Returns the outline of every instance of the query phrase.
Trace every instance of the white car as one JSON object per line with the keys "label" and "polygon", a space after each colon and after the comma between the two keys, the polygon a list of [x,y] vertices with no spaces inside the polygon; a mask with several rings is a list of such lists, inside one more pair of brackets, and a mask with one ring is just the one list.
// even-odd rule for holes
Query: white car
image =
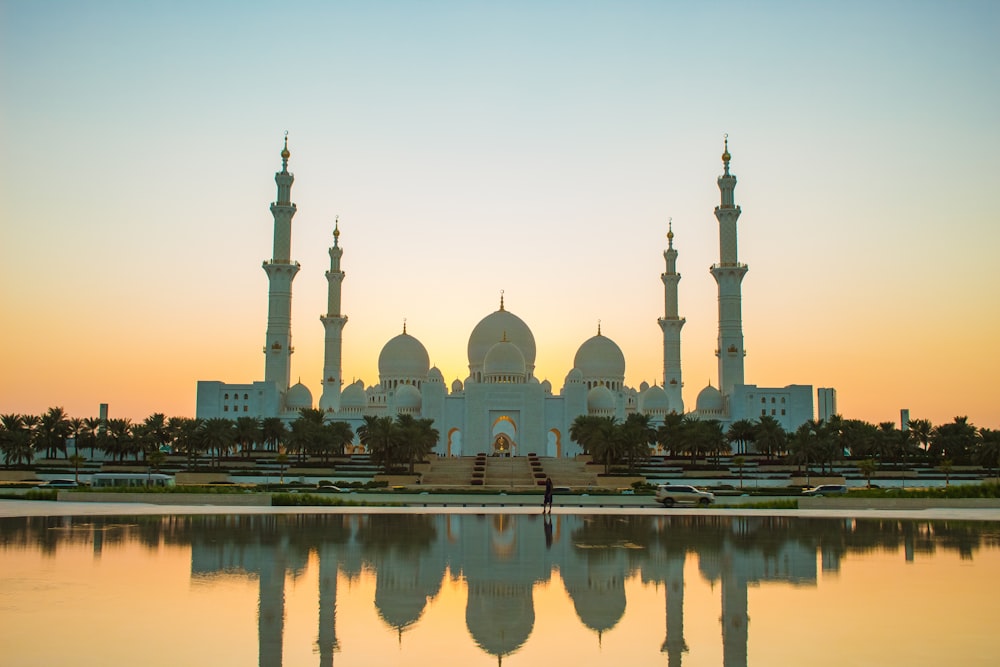
{"label": "white car", "polygon": [[714,494],[699,490],[691,485],[667,484],[662,484],[658,486],[656,493],[656,500],[661,503],[666,507],[670,507],[678,503],[688,503],[706,506],[714,502],[715,498]]}

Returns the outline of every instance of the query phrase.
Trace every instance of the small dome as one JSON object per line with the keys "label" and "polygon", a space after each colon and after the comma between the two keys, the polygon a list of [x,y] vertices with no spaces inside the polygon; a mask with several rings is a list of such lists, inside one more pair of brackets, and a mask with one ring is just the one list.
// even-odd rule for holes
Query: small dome
{"label": "small dome", "polygon": [[547,379],[541,382],[541,388],[545,394],[552,394],[552,386],[550,381]]}
{"label": "small dome", "polygon": [[578,368],[574,368],[567,374],[565,384],[578,384],[583,382],[583,374]]}
{"label": "small dome", "polygon": [[395,406],[398,411],[403,411],[413,412],[421,410],[422,398],[419,390],[414,385],[405,384],[398,387],[396,391],[395,400]]}
{"label": "small dome", "polygon": [[709,384],[698,395],[696,403],[696,409],[699,413],[706,412],[722,412],[724,405],[723,396],[719,390]]}
{"label": "small dome", "polygon": [[452,393],[461,393],[464,389],[463,384],[458,378],[452,382],[451,389]]}
{"label": "small dome", "polygon": [[379,355],[378,364],[380,379],[399,378],[426,379],[430,366],[428,353],[422,343],[412,336],[404,332],[387,342]]}
{"label": "small dome", "polygon": [[645,381],[643,381],[640,385],[639,389],[640,393],[644,392],[648,389],[650,385]]}
{"label": "small dome", "polygon": [[653,385],[641,394],[642,412],[646,414],[666,414],[669,410],[669,400],[667,395],[663,388],[657,385]]}
{"label": "small dome", "polygon": [[587,399],[588,412],[592,414],[600,414],[613,413],[615,409],[615,404],[614,395],[606,386],[600,385],[593,388],[588,392]]}
{"label": "small dome", "polygon": [[516,376],[523,379],[526,374],[526,364],[524,356],[517,346],[507,340],[502,340],[492,346],[485,356],[483,367],[484,375],[491,376],[501,375]]}
{"label": "small dome", "polygon": [[602,378],[623,380],[625,372],[625,359],[620,347],[609,338],[599,333],[583,343],[578,350],[574,359],[574,366],[582,372],[584,378]]}
{"label": "small dome", "polygon": [[353,411],[365,409],[366,403],[366,398],[362,380],[358,380],[344,389],[341,395],[341,411],[345,411],[349,410]]}
{"label": "small dome", "polygon": [[439,369],[435,366],[429,370],[427,377],[427,382],[444,383],[443,375]]}
{"label": "small dome", "polygon": [[532,332],[520,318],[506,310],[501,305],[501,309],[490,314],[480,321],[471,333],[468,344],[468,355],[470,370],[474,373],[483,369],[486,355],[495,344],[505,338],[519,348],[523,356],[526,367],[529,373],[533,372],[536,353],[535,341]]}
{"label": "small dome", "polygon": [[285,399],[285,403],[287,411],[297,411],[303,409],[311,409],[313,404],[313,399],[310,390],[300,382],[293,386],[286,392]]}

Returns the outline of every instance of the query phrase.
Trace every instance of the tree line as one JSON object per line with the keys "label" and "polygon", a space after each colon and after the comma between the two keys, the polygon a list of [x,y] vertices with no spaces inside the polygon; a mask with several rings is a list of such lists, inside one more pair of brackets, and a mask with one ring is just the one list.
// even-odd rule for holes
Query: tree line
{"label": "tree line", "polygon": [[926,419],[909,420],[906,431],[887,421],[877,424],[835,415],[828,420],[809,420],[792,432],[786,432],[777,420],[769,416],[734,421],[726,429],[718,420],[700,420],[684,415],[670,414],[655,428],[647,415],[633,413],[622,422],[614,418],[583,415],[576,418],[570,428],[570,437],[597,461],[605,464],[606,472],[613,465],[627,466],[631,473],[636,461],[648,459],[656,450],[673,457],[688,457],[693,465],[703,458],[710,463],[713,457],[754,454],[768,461],[779,460],[803,467],[818,466],[822,469],[849,458],[874,461],[875,466],[921,464],[936,466],[979,465],[991,471],[1000,464],[1000,430],[974,427],[965,417],[957,417],[951,422],[935,426]]}
{"label": "tree line", "polygon": [[[396,417],[366,416],[356,434],[347,422],[326,420],[321,410],[305,409],[289,424],[276,417],[260,419],[251,417],[198,419],[154,413],[139,423],[128,419],[70,418],[61,407],[50,408],[42,415],[0,414],[0,450],[6,467],[31,465],[36,457],[69,459],[66,440],[75,439],[77,465],[85,461],[80,453],[101,451],[105,457],[122,462],[130,459],[158,466],[165,459],[165,451],[187,455],[189,464],[206,455],[216,467],[225,458],[235,456],[249,457],[252,451],[269,451],[297,457],[301,462],[312,456],[328,463],[331,457],[343,455],[356,438],[385,470],[406,467],[412,472],[414,463],[433,451],[440,437],[431,420],[404,414]],[[823,469],[847,458],[871,460],[876,464],[979,465],[991,470],[1000,465],[1000,429],[977,428],[963,416],[936,426],[926,419],[911,419],[904,431],[891,422],[874,423],[834,416],[827,420],[811,420],[789,433],[772,417],[736,420],[726,428],[717,420],[700,420],[672,413],[654,427],[648,414],[632,413],[623,422],[611,417],[577,416],[568,435],[608,470],[614,465],[633,466],[658,451],[670,456],[690,458],[692,463],[728,455],[753,454],[802,466],[818,466]]]}
{"label": "tree line", "polygon": [[[52,459],[62,457],[78,466],[87,460],[81,452],[88,452],[91,460],[98,450],[111,460],[144,462],[156,467],[163,463],[167,452],[187,455],[189,468],[200,457],[208,457],[212,466],[219,466],[223,459],[235,456],[249,458],[252,451],[270,451],[280,455],[295,457],[301,462],[313,456],[328,464],[331,457],[343,455],[357,437],[366,450],[387,470],[408,465],[411,473],[415,463],[433,450],[439,436],[431,421],[403,414],[395,418],[366,416],[356,435],[348,422],[326,421],[324,411],[304,408],[290,424],[277,417],[259,419],[247,416],[234,419],[171,417],[156,412],[139,423],[128,419],[70,418],[61,407],[53,407],[41,415],[0,414],[0,449],[6,466],[30,466],[37,456]],[[76,442],[76,453],[70,456],[67,446],[69,438]]]}

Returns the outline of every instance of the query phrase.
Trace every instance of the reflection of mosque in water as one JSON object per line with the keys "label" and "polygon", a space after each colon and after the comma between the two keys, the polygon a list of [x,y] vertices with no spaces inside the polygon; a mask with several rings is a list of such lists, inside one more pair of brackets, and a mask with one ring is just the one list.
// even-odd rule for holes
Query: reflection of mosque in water
{"label": "reflection of mosque in water", "polygon": [[274,667],[282,664],[286,580],[302,576],[313,554],[318,562],[318,616],[317,650],[321,667],[331,665],[341,645],[336,633],[338,575],[354,581],[367,571],[375,576],[374,603],[379,616],[405,642],[404,633],[420,621],[429,602],[437,596],[447,573],[465,580],[468,593],[464,619],[470,636],[484,652],[501,660],[527,643],[535,626],[534,585],[549,582],[556,567],[580,622],[595,634],[597,642],[620,622],[626,610],[626,580],[638,576],[643,585],[662,587],[665,600],[665,635],[661,648],[669,666],[680,666],[687,647],[684,635],[684,575],[687,555],[697,555],[700,575],[721,588],[721,627],[724,666],[747,665],[748,587],[772,581],[811,586],[817,583],[817,559],[827,571],[837,571],[846,553],[901,549],[908,562],[917,554],[951,549],[968,559],[983,544],[979,531],[961,522],[696,516],[380,515],[225,515],[184,517],[140,517],[122,525],[119,519],[28,518],[12,529],[10,521],[0,521],[0,545],[35,542],[43,552],[54,552],[62,542],[91,543],[96,555],[114,541],[136,540],[153,547],[165,544],[191,545],[191,572],[198,579],[250,572],[259,582],[258,636],[260,666]]}
{"label": "reflection of mosque in water", "polygon": [[263,536],[259,543],[236,546],[219,539],[215,530],[210,538],[193,540],[192,565],[194,575],[208,575],[237,568],[258,574],[260,582],[259,617],[260,665],[272,667],[281,663],[285,571],[295,576],[306,564],[309,548],[316,551],[319,562],[320,625],[318,639],[321,666],[333,665],[333,653],[339,646],[335,631],[337,572],[355,578],[366,566],[376,574],[375,606],[381,619],[396,630],[402,643],[404,632],[420,620],[428,601],[436,597],[447,570],[467,582],[466,626],[472,638],[483,651],[499,659],[518,650],[530,638],[535,622],[533,591],[535,584],[548,582],[554,568],[558,568],[579,620],[599,636],[617,626],[626,609],[625,580],[639,574],[644,584],[663,584],[666,598],[666,638],[661,647],[670,665],[680,665],[686,646],[683,634],[683,576],[686,554],[693,549],[698,554],[701,573],[712,582],[721,581],[725,666],[747,664],[747,587],[768,580],[814,585],[816,578],[816,547],[780,535],[784,520],[675,517],[556,516],[462,515],[355,515],[342,517],[219,517],[220,521],[280,523],[288,521],[321,522],[321,542],[298,545],[288,540],[296,529],[269,540],[269,530],[247,530],[245,534]]}

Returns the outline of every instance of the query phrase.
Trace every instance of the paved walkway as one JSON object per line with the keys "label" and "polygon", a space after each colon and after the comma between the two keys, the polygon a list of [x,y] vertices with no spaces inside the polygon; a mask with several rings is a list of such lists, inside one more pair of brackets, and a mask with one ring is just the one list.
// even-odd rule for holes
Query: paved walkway
{"label": "paved walkway", "polygon": [[[484,498],[468,495],[466,504],[386,506],[302,506],[294,507],[198,505],[155,505],[143,503],[95,503],[0,500],[0,517],[57,516],[158,515],[257,514],[520,514],[540,514],[540,506],[492,504],[487,505],[482,502]],[[773,510],[729,508],[677,508],[665,509],[657,505],[610,506],[597,504],[584,504],[563,496],[553,509],[556,514],[683,515],[691,514],[721,516],[779,516],[849,518],[879,518],[1000,521],[1000,508],[977,509],[935,508],[916,510],[882,509],[843,509]]]}

